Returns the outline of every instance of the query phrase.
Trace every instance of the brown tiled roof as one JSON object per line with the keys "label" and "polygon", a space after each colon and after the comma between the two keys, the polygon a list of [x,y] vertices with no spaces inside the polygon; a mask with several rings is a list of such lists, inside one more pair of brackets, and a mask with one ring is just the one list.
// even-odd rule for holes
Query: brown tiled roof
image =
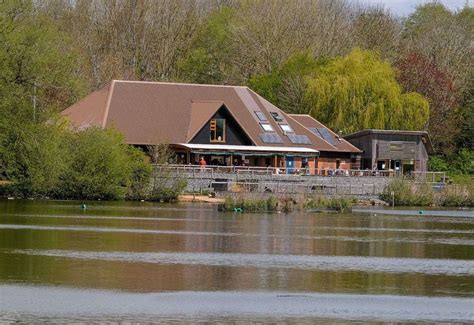
{"label": "brown tiled roof", "polygon": [[[128,144],[185,143],[190,142],[198,131],[204,126],[218,109],[224,105],[231,115],[235,118],[254,145],[279,147],[284,146],[306,147],[321,151],[341,151],[312,133],[293,117],[283,112],[247,87],[151,82],[113,80],[111,84],[91,94],[81,101],[65,110],[63,114],[69,116],[74,127],[86,127],[92,125],[99,125],[103,127],[113,126],[123,133]],[[312,144],[293,144],[270,115],[270,112],[278,112],[298,135],[305,135],[311,140]],[[260,137],[264,132],[254,111],[262,111],[275,131],[282,138],[283,143],[273,144],[263,142]]]}
{"label": "brown tiled roof", "polygon": [[335,140],[333,146],[336,147],[337,151],[356,153],[360,153],[362,151],[338,135],[330,129],[316,119],[309,115],[301,114],[290,114],[290,116],[303,126],[307,128],[322,128],[327,129],[329,133],[333,136]]}
{"label": "brown tiled roof", "polygon": [[62,114],[68,116],[74,127],[79,128],[83,128],[91,126],[102,126],[103,124],[108,97],[110,93],[110,86],[108,85],[92,93],[80,101],[71,106],[62,112]]}

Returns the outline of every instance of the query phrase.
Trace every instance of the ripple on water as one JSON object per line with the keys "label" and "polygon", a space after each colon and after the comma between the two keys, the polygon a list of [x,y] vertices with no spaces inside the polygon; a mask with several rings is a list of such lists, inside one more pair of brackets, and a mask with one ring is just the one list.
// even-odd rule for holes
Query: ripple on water
{"label": "ripple on water", "polygon": [[10,285],[2,285],[0,289],[0,320],[2,320],[2,314],[11,319],[11,314],[28,314],[31,318],[48,319],[48,316],[63,317],[64,320],[81,319],[81,315],[86,315],[89,320],[96,317],[102,320],[113,319],[114,315],[149,317],[155,316],[182,319],[192,318],[206,320],[224,316],[228,319],[250,319],[293,318],[298,319],[307,317],[390,321],[394,320],[411,321],[474,321],[473,299],[465,298],[434,298],[407,296],[303,293],[279,292],[200,292],[134,293],[94,290],[82,290],[66,288],[37,287]]}
{"label": "ripple on water", "polygon": [[98,252],[55,250],[13,250],[12,253],[19,254],[92,260],[117,261],[131,263],[175,264],[238,267],[275,268],[313,270],[352,271],[399,273],[417,273],[439,275],[452,275],[457,276],[474,275],[474,260],[399,258],[355,256],[334,256],[255,254],[227,253],[172,253],[164,252],[160,253],[116,252]]}

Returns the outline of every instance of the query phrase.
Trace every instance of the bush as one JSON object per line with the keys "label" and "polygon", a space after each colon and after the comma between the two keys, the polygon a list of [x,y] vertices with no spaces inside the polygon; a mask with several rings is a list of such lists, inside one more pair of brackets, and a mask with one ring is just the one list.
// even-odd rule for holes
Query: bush
{"label": "bush", "polygon": [[150,163],[140,148],[129,147],[130,167],[129,182],[128,182],[126,198],[130,200],[138,200],[147,199],[150,191],[151,185],[150,181],[152,172],[152,167]]}
{"label": "bush", "polygon": [[381,195],[381,199],[387,202],[392,203],[392,192],[394,193],[393,197],[393,201],[395,205],[400,206],[428,206],[434,204],[434,193],[432,187],[429,183],[415,184],[410,183],[399,178],[395,178],[395,179],[391,181],[389,185],[386,187]]}
{"label": "bush", "polygon": [[470,207],[474,206],[474,188],[473,184],[470,184],[466,186],[452,185],[448,185],[440,195],[439,204],[443,206],[450,207]]}
{"label": "bush", "polygon": [[459,151],[449,156],[436,156],[430,157],[428,163],[428,167],[430,171],[440,171],[447,172],[450,176],[461,175],[474,175],[474,151],[466,149],[460,149]]}
{"label": "bush", "polygon": [[49,196],[57,198],[92,199],[121,199],[125,197],[132,199],[145,199],[150,188],[151,165],[147,160],[145,154],[139,149],[130,147],[124,143],[121,134],[112,129],[91,128],[72,134],[68,129],[50,122],[50,125],[34,124],[16,133],[17,142],[14,157],[7,162],[16,168],[8,167],[10,183],[0,188],[0,195],[4,196],[27,197],[42,197]]}
{"label": "bush", "polygon": [[338,197],[332,198],[325,198],[321,196],[317,196],[310,199],[305,202],[304,208],[309,209],[325,209],[334,210],[339,212],[343,212],[350,211],[352,204],[352,200],[347,198]]}
{"label": "bush", "polygon": [[67,168],[64,158],[67,154],[67,149],[65,145],[65,137],[67,133],[61,126],[53,123],[47,125],[30,123],[23,127],[11,128],[4,136],[8,138],[7,144],[4,150],[8,151],[10,155],[4,155],[0,161],[2,164],[0,171],[12,183],[1,190],[11,196],[12,195],[19,197],[39,197],[51,195],[59,185],[61,176]]}
{"label": "bush", "polygon": [[248,212],[259,212],[276,211],[279,207],[280,203],[283,203],[282,207],[283,210],[286,211],[285,209],[286,205],[284,203],[287,200],[283,200],[283,202],[279,202],[277,198],[273,196],[266,198],[245,198],[243,197],[235,198],[229,195],[225,197],[224,210],[230,211],[234,211],[236,209],[241,209]]}
{"label": "bush", "polygon": [[69,165],[67,172],[63,175],[61,187],[58,190],[58,196],[71,198],[84,199],[123,199],[127,190],[128,181],[131,173],[131,158],[129,154],[128,147],[123,143],[123,139],[120,133],[112,129],[102,129],[93,127],[71,135],[69,142],[69,155],[67,158]]}

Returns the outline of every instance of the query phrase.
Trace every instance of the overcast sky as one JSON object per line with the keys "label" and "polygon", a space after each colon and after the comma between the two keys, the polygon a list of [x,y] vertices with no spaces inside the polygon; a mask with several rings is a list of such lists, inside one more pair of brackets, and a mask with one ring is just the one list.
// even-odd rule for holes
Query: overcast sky
{"label": "overcast sky", "polygon": [[[390,9],[393,13],[399,16],[405,16],[411,14],[415,9],[417,5],[422,4],[428,2],[432,2],[425,0],[363,0],[359,2],[365,3],[364,2],[368,3],[383,4],[386,8]],[[447,7],[452,10],[462,9],[466,3],[466,0],[438,0]],[[469,5],[471,6],[474,4],[474,0],[468,0]]]}

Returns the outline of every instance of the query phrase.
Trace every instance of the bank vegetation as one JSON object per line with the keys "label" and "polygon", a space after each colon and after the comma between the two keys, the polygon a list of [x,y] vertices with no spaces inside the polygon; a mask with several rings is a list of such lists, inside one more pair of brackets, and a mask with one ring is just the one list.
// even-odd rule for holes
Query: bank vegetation
{"label": "bank vegetation", "polygon": [[435,190],[432,183],[418,183],[406,181],[399,179],[394,179],[383,191],[381,198],[388,203],[397,206],[419,206],[423,207],[432,206],[459,207],[474,207],[474,182],[463,184],[443,184]]}

